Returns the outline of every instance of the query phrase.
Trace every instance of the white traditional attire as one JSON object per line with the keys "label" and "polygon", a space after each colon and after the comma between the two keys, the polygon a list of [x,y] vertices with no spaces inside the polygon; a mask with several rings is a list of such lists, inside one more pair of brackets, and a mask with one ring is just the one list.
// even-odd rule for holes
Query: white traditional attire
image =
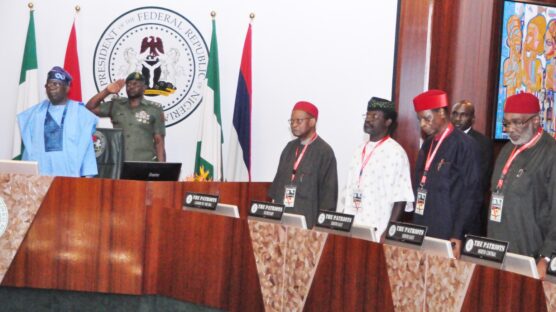
{"label": "white traditional attire", "polygon": [[[409,162],[405,150],[394,140],[389,138],[377,147],[378,142],[367,142],[358,147],[354,152],[349,169],[347,182],[343,198],[344,213],[355,215],[354,224],[377,227],[377,236],[382,235],[386,228],[395,202],[406,202],[409,206],[415,201],[411,183]],[[372,155],[363,170],[361,177],[359,176],[362,164],[371,151]],[[359,197],[360,202],[353,197]],[[365,149],[365,155],[362,154]]]}

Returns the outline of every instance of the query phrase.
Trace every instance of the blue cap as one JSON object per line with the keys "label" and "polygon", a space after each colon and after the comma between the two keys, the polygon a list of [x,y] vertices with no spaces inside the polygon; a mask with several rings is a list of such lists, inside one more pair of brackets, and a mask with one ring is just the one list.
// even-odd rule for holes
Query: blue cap
{"label": "blue cap", "polygon": [[71,84],[72,79],[71,75],[66,71],[62,68],[58,66],[55,66],[49,71],[47,76],[47,80],[58,80],[63,82],[67,85]]}

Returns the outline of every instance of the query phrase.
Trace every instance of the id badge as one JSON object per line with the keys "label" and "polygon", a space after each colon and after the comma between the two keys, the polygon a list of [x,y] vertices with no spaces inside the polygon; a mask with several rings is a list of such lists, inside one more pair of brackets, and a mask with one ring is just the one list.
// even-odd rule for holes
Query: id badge
{"label": "id badge", "polygon": [[352,202],[353,208],[357,209],[357,210],[361,208],[362,201],[363,195],[362,191],[359,189],[355,189],[352,195]]}
{"label": "id badge", "polygon": [[503,194],[492,194],[492,196],[490,206],[490,218],[489,216],[490,221],[499,222],[501,222],[501,220],[503,205],[504,198]]}
{"label": "id badge", "polygon": [[292,208],[294,207],[296,191],[296,186],[294,185],[286,185],[285,188],[284,199],[283,201],[285,208]]}
{"label": "id badge", "polygon": [[419,214],[420,215],[424,215],[425,206],[427,193],[427,190],[423,188],[419,188],[417,194],[416,204],[415,209],[415,213]]}

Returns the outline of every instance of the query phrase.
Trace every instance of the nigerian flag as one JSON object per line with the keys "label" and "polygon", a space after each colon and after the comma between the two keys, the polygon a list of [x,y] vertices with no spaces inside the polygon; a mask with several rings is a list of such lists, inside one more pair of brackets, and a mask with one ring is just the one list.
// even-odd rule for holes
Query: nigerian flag
{"label": "nigerian flag", "polygon": [[[17,100],[17,114],[38,103],[39,101],[38,65],[37,59],[35,34],[34,17],[33,12],[31,9],[28,28],[21,69]],[[14,127],[13,150],[12,155],[14,159],[20,160],[22,155],[23,149],[17,118],[14,115],[15,123]]]}
{"label": "nigerian flag", "polygon": [[195,167],[194,171],[196,180],[205,181],[221,181],[223,176],[222,155],[222,147],[223,139],[221,123],[220,102],[220,87],[219,76],[218,53],[216,34],[216,26],[214,18],[212,21],[212,32],[207,73],[203,88],[202,111],[198,135],[196,150]]}

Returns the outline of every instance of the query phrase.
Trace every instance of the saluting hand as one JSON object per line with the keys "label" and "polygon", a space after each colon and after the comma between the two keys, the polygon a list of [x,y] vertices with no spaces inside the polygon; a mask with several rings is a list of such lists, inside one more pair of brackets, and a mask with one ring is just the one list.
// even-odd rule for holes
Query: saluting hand
{"label": "saluting hand", "polygon": [[106,90],[111,94],[115,94],[119,92],[125,85],[125,81],[124,79],[120,79],[113,82],[106,87]]}

